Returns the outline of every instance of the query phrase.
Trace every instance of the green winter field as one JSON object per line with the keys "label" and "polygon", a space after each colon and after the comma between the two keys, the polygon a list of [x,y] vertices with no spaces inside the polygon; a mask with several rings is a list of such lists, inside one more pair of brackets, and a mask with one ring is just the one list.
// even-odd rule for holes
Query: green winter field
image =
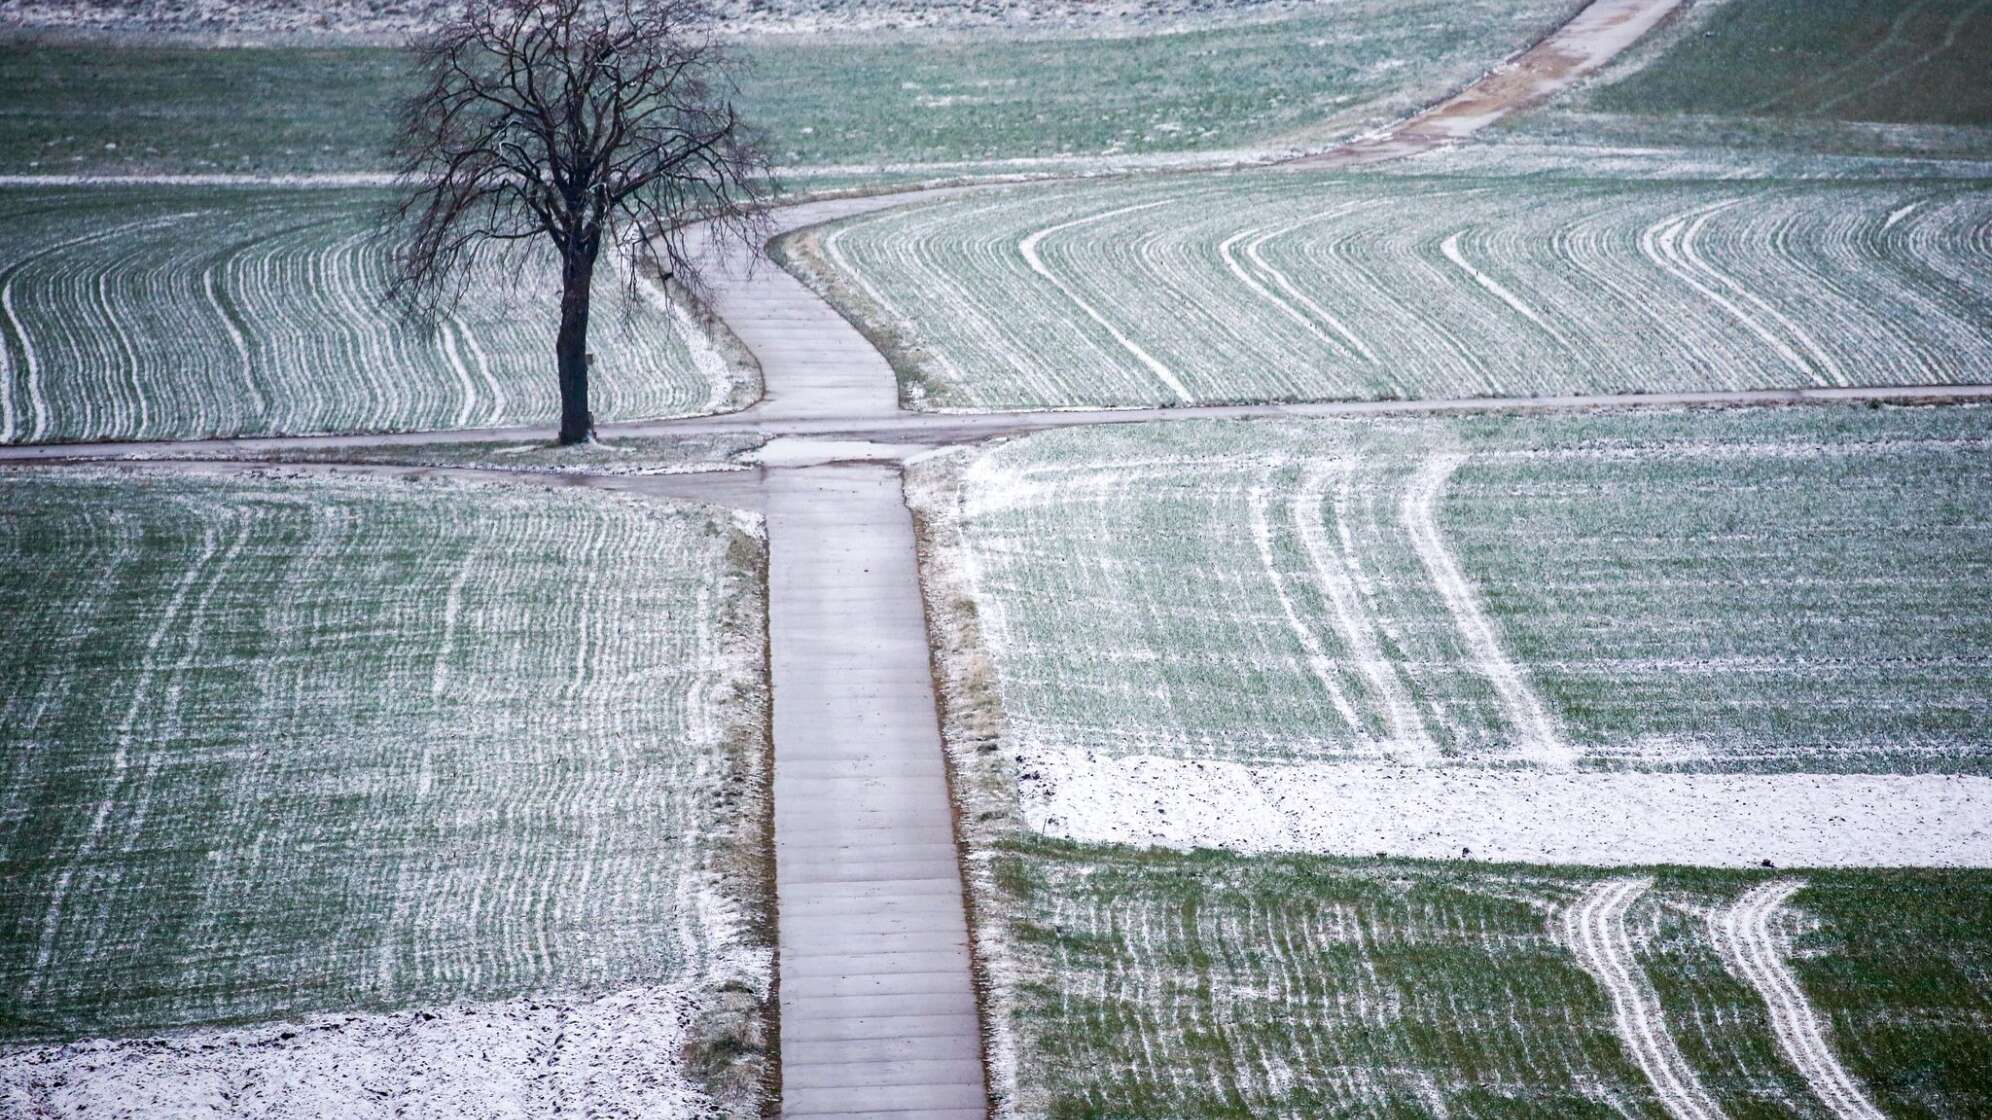
{"label": "green winter field", "polygon": [[350,482],[229,481],[175,475],[18,471],[0,478],[0,601],[11,632],[0,666],[5,681],[0,811],[0,1036],[13,1043],[546,995],[658,986],[711,996],[721,983],[753,983],[768,929],[762,890],[760,543],[726,512],[568,491]]}
{"label": "green winter field", "polygon": [[1144,756],[1253,764],[1391,759],[1435,764],[1718,773],[1992,774],[1992,612],[1980,590],[1992,575],[1992,451],[1984,408],[1864,409],[1838,407],[1361,420],[1175,422],[1043,433],[966,455],[955,486],[928,500],[959,530],[959,566],[986,649],[1009,745],[1059,747],[1102,757]]}
{"label": "green winter field", "polygon": [[[826,175],[845,181],[897,165],[943,165],[922,174],[1015,170],[1005,163],[1068,157],[1102,160],[1327,142],[1386,122],[1465,83],[1545,34],[1579,6],[1576,0],[1350,1],[1331,13],[1252,19],[1214,15],[1144,32],[917,31],[752,37],[738,45],[753,65],[742,84],[742,107],[765,132],[775,162],[796,169],[798,188]],[[403,64],[388,48],[65,46],[16,42],[0,46],[0,173],[342,173],[393,169],[383,153],[392,135],[383,107],[408,87]]]}
{"label": "green winter field", "polygon": [[[1679,1117],[1964,1117],[1990,1109],[1992,880],[1983,872],[1720,872],[1661,869],[1624,874],[1574,868],[1147,851],[1019,839],[995,850],[996,914],[983,936],[999,946],[994,1018],[1014,1116],[1027,1117]],[[1649,1041],[1622,1040],[1619,1014],[1634,1012]],[[1758,988],[1751,980],[1783,975],[1795,986]],[[1832,1088],[1835,1067],[1851,1080],[1853,1096]],[[1785,1048],[1780,1028],[1807,1044]]]}
{"label": "green winter field", "polygon": [[[0,188],[0,443],[192,438],[544,424],[558,410],[551,368],[557,311],[544,302],[558,282],[550,261],[534,256],[506,275],[487,269],[454,312],[430,330],[407,317],[388,300],[390,252],[382,231],[388,195],[368,189],[129,187]],[[693,313],[643,280],[628,300],[614,268],[599,272],[594,409],[603,420],[645,419],[734,409],[759,394],[758,380],[720,354]]]}
{"label": "green winter field", "polygon": [[1415,175],[1386,176],[1277,172],[1044,185],[950,196],[784,235],[777,256],[828,298],[893,360],[908,406],[944,410],[1521,396],[1984,381],[1992,372],[1992,284],[1979,264],[1992,197],[1984,181],[1651,180],[1607,175]]}

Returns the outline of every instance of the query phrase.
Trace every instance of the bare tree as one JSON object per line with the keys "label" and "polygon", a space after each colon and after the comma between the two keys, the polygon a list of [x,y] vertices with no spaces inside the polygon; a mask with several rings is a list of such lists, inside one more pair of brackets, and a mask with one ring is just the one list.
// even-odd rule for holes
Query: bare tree
{"label": "bare tree", "polygon": [[767,191],[767,164],[754,138],[734,110],[736,60],[717,37],[714,17],[703,0],[469,0],[447,24],[411,44],[423,86],[402,105],[399,129],[403,197],[398,208],[404,235],[396,253],[396,294],[429,316],[461,297],[474,269],[516,264],[511,252],[549,241],[561,260],[561,308],[556,350],[563,444],[590,441],[588,329],[593,276],[604,248],[621,258],[633,293],[639,263],[655,262],[660,281],[702,287],[688,235],[700,224],[759,249],[758,204]]}

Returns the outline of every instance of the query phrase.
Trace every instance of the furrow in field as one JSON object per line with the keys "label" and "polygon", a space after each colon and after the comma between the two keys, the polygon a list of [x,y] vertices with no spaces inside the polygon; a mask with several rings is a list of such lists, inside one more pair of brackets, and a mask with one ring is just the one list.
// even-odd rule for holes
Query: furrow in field
{"label": "furrow in field", "polygon": [[1824,384],[1811,364],[1790,345],[1734,300],[1703,281],[1712,281],[1762,308],[1761,303],[1710,267],[1693,251],[1694,240],[1713,217],[1741,203],[1743,199],[1732,199],[1696,207],[1686,212],[1670,216],[1641,232],[1641,246],[1648,258],[1676,279],[1722,309],[1757,336],[1795,370]]}
{"label": "furrow in field", "polygon": [[1336,663],[1323,646],[1312,628],[1301,616],[1285,587],[1285,579],[1273,552],[1267,490],[1264,486],[1253,486],[1248,495],[1254,542],[1261,562],[1290,630],[1302,646],[1309,669],[1327,694],[1334,709],[1353,734],[1362,736],[1365,723],[1342,688]]}
{"label": "furrow in field", "polygon": [[1815,1095],[1838,1120],[1882,1120],[1883,1114],[1835,1055],[1820,1017],[1806,997],[1790,967],[1773,925],[1793,895],[1805,886],[1804,879],[1785,879],[1765,883],[1748,891],[1733,904],[1709,916],[1710,932],[1731,970],[1748,983],[1766,1005],[1780,1052],[1803,1076]]}
{"label": "furrow in field", "polygon": [[1384,656],[1373,621],[1350,575],[1356,558],[1346,544],[1331,543],[1322,516],[1330,485],[1334,484],[1338,527],[1344,522],[1352,464],[1344,460],[1318,460],[1307,464],[1291,505],[1291,513],[1312,566],[1319,589],[1330,605],[1332,626],[1367,689],[1369,702],[1378,708],[1384,732],[1382,748],[1412,761],[1429,762],[1437,759],[1437,749],[1396,663]]}
{"label": "furrow in field", "polygon": [[131,699],[116,729],[107,772],[97,780],[103,789],[83,834],[70,852],[52,886],[40,926],[38,945],[25,985],[26,995],[31,999],[45,987],[72,886],[79,871],[88,871],[111,817],[121,807],[119,798],[134,750],[144,747],[139,737],[138,717],[150,696],[151,685],[157,675],[161,648],[175,628],[186,602],[217,549],[218,527],[209,517],[197,515],[201,541],[191,560],[186,563],[143,646],[131,685]]}
{"label": "furrow in field", "polygon": [[[0,236],[14,251],[0,255],[0,335],[6,338],[0,393],[0,441],[185,438],[543,422],[555,412],[556,393],[546,372],[554,325],[533,296],[548,284],[546,262],[529,253],[507,263],[506,277],[481,276],[432,330],[403,317],[388,298],[389,252],[372,219],[377,196],[365,192],[228,190],[195,194],[168,187],[143,191],[92,187],[36,197],[43,207],[0,207]],[[638,298],[625,305],[614,267],[603,268],[598,299],[594,409],[603,420],[674,416],[722,407],[734,392],[734,373],[689,315],[668,300]]]}
{"label": "furrow in field", "polygon": [[[1242,175],[1187,191],[1176,183],[1021,189],[938,200],[837,227],[821,267],[854,320],[877,319],[898,346],[909,397],[939,409],[1039,408],[1214,401],[1523,395],[1973,381],[1992,376],[1982,325],[1992,300],[1978,263],[1991,193],[1967,184],[1646,182],[1398,176],[1390,180]],[[1908,219],[1887,216],[1922,199]]]}
{"label": "furrow in field", "polygon": [[202,271],[202,290],[210,309],[217,320],[223,325],[239,363],[242,386],[252,402],[252,406],[257,413],[267,411],[269,404],[256,373],[248,341],[233,312],[225,306],[217,291],[216,272],[229,261],[227,255],[218,258]]}
{"label": "furrow in field", "polygon": [[[1261,252],[1268,241],[1287,236],[1306,226],[1329,221],[1356,210],[1358,206],[1352,205],[1307,218],[1259,235],[1244,246],[1244,255],[1294,303],[1328,326],[1340,343],[1352,349],[1366,361],[1374,365],[1378,361],[1375,352],[1343,322],[1293,283],[1287,274],[1267,263]],[[1324,341],[1330,341],[1302,317],[1303,324]],[[1262,291],[1270,299],[1291,311],[1285,303]]]}
{"label": "furrow in field", "polygon": [[[1992,664],[1975,653],[1987,614],[1971,590],[1988,564],[1983,419],[1972,410],[1862,413],[1838,411],[1368,422],[1184,423],[1039,435],[973,457],[960,510],[999,674],[1019,742],[1128,755],[1270,763],[1409,752],[1420,724],[1443,761],[1500,767],[1585,761],[1610,771],[1985,775],[1976,729],[1992,716],[1982,684]],[[1470,455],[1439,484],[1435,455]],[[1866,525],[1859,548],[1842,543],[1848,524]]]}
{"label": "furrow in field", "polygon": [[1608,879],[1593,886],[1567,907],[1560,919],[1562,938],[1581,964],[1605,989],[1611,1001],[1618,1035],[1630,1058],[1649,1081],[1664,1108],[1679,1120],[1721,1120],[1724,1114],[1682,1056],[1661,1012],[1659,1001],[1638,960],[1626,923],[1627,913],[1651,885],[1651,880],[1638,878]]}
{"label": "furrow in field", "polygon": [[[735,591],[723,516],[653,509],[605,496],[322,483],[305,493],[282,484],[146,479],[148,502],[131,502],[114,475],[41,473],[0,483],[11,562],[0,588],[22,640],[43,654],[12,656],[4,739],[16,749],[0,798],[33,835],[60,842],[0,852],[20,869],[32,940],[0,953],[0,969],[25,1017],[74,1034],[283,1018],[346,1008],[443,1005],[519,994],[755,975],[726,861],[744,760],[723,752],[752,667],[721,620]],[[132,555],[110,579],[72,568],[79,547],[103,536],[102,510],[132,523]],[[94,581],[116,592],[101,610],[69,609]],[[109,735],[92,738],[90,714],[110,706]]]}
{"label": "furrow in field", "polygon": [[1470,262],[1463,256],[1458,246],[1462,232],[1454,232],[1441,241],[1441,250],[1444,256],[1483,288],[1556,340],[1560,346],[1569,349],[1572,345],[1566,336],[1504,285]]}

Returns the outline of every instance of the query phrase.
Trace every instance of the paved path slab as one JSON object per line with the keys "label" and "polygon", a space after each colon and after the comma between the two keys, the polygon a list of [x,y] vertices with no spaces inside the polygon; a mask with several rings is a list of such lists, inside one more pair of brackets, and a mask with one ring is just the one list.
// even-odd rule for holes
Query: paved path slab
{"label": "paved path slab", "polygon": [[[720,251],[708,268],[708,305],[762,364],[765,397],[739,416],[760,422],[822,418],[875,419],[894,417],[900,411],[896,379],[886,359],[836,311],[787,271],[766,261],[745,265],[738,251]],[[775,230],[785,231],[908,203],[908,196],[900,194],[829,200],[783,208],[775,214]],[[946,192],[932,192],[919,197],[938,197]]]}
{"label": "paved path slab", "polygon": [[924,614],[916,570],[913,528],[895,469],[865,464],[767,471],[765,508],[769,535],[777,886],[780,911],[784,1116],[981,1116],[986,1100],[962,893],[929,666]]}

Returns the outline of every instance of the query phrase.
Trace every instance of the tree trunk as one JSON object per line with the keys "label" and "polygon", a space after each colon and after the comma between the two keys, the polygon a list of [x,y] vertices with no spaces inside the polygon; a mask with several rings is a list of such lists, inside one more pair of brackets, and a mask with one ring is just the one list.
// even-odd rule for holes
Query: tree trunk
{"label": "tree trunk", "polygon": [[560,326],[556,344],[561,405],[561,419],[558,442],[563,445],[591,442],[594,438],[594,426],[589,404],[589,357],[587,343],[591,286],[595,255],[591,250],[577,250],[567,255],[563,268],[563,289]]}

